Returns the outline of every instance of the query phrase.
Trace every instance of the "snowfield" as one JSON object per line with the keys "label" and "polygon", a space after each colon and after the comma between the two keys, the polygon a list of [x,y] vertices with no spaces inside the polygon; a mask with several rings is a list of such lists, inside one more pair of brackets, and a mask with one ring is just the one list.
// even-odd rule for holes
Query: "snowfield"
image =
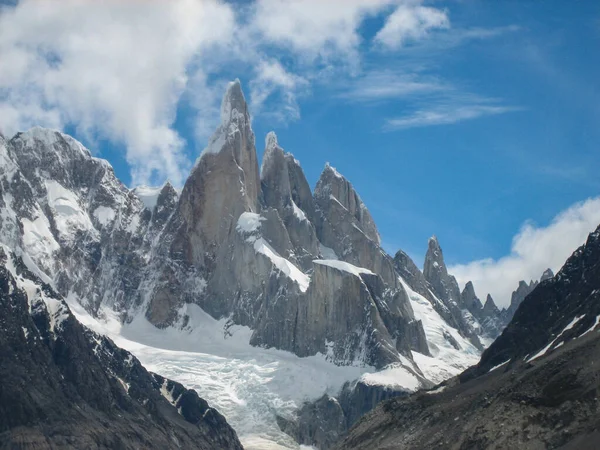
{"label": "snowfield", "polygon": [[75,299],[69,299],[69,306],[78,320],[88,327],[113,339],[117,345],[133,353],[147,369],[177,381],[195,390],[214,407],[221,412],[236,431],[245,449],[296,449],[300,448],[291,437],[280,431],[276,421],[276,414],[290,414],[306,400],[315,400],[326,392],[333,395],[337,393],[345,381],[354,379],[374,370],[368,367],[338,367],[326,361],[323,355],[301,358],[289,352],[253,347],[248,344],[252,330],[245,327],[233,326],[224,334],[225,320],[217,321],[202,311],[199,307],[192,305],[185,307],[191,319],[187,332],[174,329],[158,330],[141,316],[128,325],[121,325],[112,311],[104,310],[105,320],[98,320],[90,316]]}
{"label": "snowfield", "polygon": [[[182,330],[175,327],[160,330],[148,322],[143,315],[138,315],[131,324],[122,325],[115,313],[108,309],[104,309],[100,320],[89,315],[74,297],[67,300],[72,311],[80,322],[97,332],[107,335],[118,345],[134,354],[147,369],[194,389],[214,407],[221,412],[236,431],[244,447],[249,450],[294,449],[303,448],[278,428],[276,415],[290,416],[304,401],[315,400],[324,394],[337,395],[344,382],[360,378],[368,384],[379,384],[414,391],[420,388],[415,376],[402,367],[390,367],[376,373],[372,367],[336,366],[326,360],[324,355],[301,358],[289,352],[250,346],[249,342],[252,330],[246,327],[227,324],[226,320],[215,320],[196,305],[187,305],[180,312],[190,317],[188,325]],[[413,351],[414,360],[428,379],[437,383],[457,374],[478,361],[479,353],[437,314],[426,299],[413,291],[400,279],[408,293],[417,317],[423,320],[433,358]],[[464,348],[460,351],[452,348],[443,337],[443,333],[451,333]],[[338,265],[340,261],[324,261],[330,265]]]}

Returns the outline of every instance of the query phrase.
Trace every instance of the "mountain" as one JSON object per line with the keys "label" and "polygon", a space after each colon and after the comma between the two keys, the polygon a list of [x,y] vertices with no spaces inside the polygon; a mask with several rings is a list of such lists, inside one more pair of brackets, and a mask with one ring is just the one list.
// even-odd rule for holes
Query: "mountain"
{"label": "mountain", "polygon": [[47,282],[30,260],[27,264],[5,246],[0,246],[0,325],[3,333],[0,342],[2,388],[0,392],[0,442],[3,448],[115,448],[132,449],[144,447],[165,448],[242,449],[234,430],[228,425],[224,417],[211,407],[193,391],[185,388],[180,384],[147,371],[133,355],[117,347],[111,340],[84,327],[77,321],[60,295]]}
{"label": "mountain", "polygon": [[[196,331],[199,309],[220,326],[218,339],[231,335],[231,330],[241,327],[250,330],[248,344],[259,348],[288,351],[299,357],[322,358],[335,366],[363,368],[363,375],[329,396],[341,401],[345,429],[383,398],[407,394],[434,385],[474,364],[488,341],[487,320],[496,310],[464,302],[455,279],[447,271],[438,240],[430,239],[423,272],[402,250],[393,258],[384,251],[375,221],[353,185],[327,162],[312,192],[299,162],[281,146],[274,132],[266,136],[263,160],[259,166],[250,114],[239,80],[229,84],[221,104],[221,122],[195,164],[181,191],[167,182],[163,186],[129,189],[119,181],[109,163],[96,157],[73,138],[61,132],[37,127],[0,142],[0,242],[24,261],[54,292],[99,321],[116,316],[124,330],[132,323],[150,323],[155,333],[172,330],[188,334]],[[301,429],[300,417],[282,417],[280,422]]]}
{"label": "mountain", "polygon": [[[221,123],[192,170],[180,194],[168,183],[157,189],[143,187],[129,190],[118,180],[108,162],[93,157],[81,144],[65,134],[37,127],[0,143],[3,217],[0,226],[0,240],[12,249],[19,249],[40,268],[60,294],[74,299],[96,316],[106,307],[118,313],[126,324],[142,313],[155,327],[183,327],[189,320],[186,305],[196,304],[215,318],[229,317],[233,323],[253,328],[252,344],[291,351],[302,357],[322,353],[337,365],[365,364],[381,368],[393,362],[422,377],[410,351],[430,354],[425,331],[398,276],[397,263],[380,248],[380,238],[374,220],[350,182],[327,163],[312,194],[298,161],[281,148],[274,133],[267,135],[264,158],[259,171],[250,116],[239,81],[230,84],[222,100]],[[429,265],[425,270],[434,293],[426,292],[427,298],[460,333],[481,349],[477,336],[456,305],[460,295],[440,288]]]}
{"label": "mountain", "polygon": [[576,250],[555,277],[545,277],[521,303],[512,320],[497,339],[483,354],[478,364],[432,390],[421,392],[406,398],[383,402],[358,422],[336,448],[346,449],[411,448],[529,448],[596,449],[600,438],[600,420],[598,414],[598,395],[600,384],[600,226],[583,246]]}

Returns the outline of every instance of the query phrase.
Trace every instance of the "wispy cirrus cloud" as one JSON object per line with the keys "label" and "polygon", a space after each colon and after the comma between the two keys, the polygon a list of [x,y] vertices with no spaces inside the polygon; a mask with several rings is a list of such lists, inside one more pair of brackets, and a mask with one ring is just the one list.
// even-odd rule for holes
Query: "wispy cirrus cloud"
{"label": "wispy cirrus cloud", "polygon": [[453,124],[464,121],[476,119],[482,117],[507,113],[521,110],[523,108],[511,106],[473,104],[459,105],[446,105],[444,106],[418,110],[411,114],[387,119],[383,128],[387,131],[392,131],[410,128]]}
{"label": "wispy cirrus cloud", "polygon": [[397,72],[390,70],[374,70],[352,80],[338,96],[349,101],[366,102],[389,100],[433,93],[437,93],[452,89],[452,87],[437,77],[421,75],[417,73],[403,72],[404,71]]}

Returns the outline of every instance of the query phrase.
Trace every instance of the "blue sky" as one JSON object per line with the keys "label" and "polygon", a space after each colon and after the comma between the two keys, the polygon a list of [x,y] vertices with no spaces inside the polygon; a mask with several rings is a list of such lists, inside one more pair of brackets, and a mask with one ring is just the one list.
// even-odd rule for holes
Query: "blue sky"
{"label": "blue sky", "polygon": [[[250,104],[260,157],[267,131],[276,130],[281,146],[299,159],[313,187],[327,160],[352,182],[374,216],[388,253],[403,248],[421,264],[429,236],[436,233],[451,266],[523,255],[515,247],[525,224],[542,233],[572,208],[579,214],[571,239],[548,255],[505,272],[508,286],[514,277],[533,277],[543,264],[556,268],[597,221],[595,202],[583,218],[580,202],[599,197],[600,182],[596,171],[600,164],[600,1],[504,1],[332,0],[328,2],[265,0],[229,3],[209,1],[179,0],[171,2],[120,3],[61,2],[61,9],[49,2],[23,1],[0,11],[0,82],[0,129],[6,134],[37,124],[65,129],[112,163],[118,176],[129,185],[142,182],[159,183],[168,177],[180,185],[219,121],[219,101],[228,80],[240,78]],[[476,277],[473,266],[459,268],[459,280]],[[482,289],[497,290],[482,274]]]}

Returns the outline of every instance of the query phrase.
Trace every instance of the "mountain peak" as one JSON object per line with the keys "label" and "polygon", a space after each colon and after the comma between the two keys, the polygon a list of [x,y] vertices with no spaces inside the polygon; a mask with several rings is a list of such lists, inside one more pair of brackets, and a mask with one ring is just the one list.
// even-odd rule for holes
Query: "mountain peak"
{"label": "mountain peak", "polygon": [[278,141],[277,134],[273,131],[271,131],[267,133],[265,140],[265,148],[268,149],[272,148],[277,147],[279,146]]}
{"label": "mountain peak", "polygon": [[553,271],[549,268],[543,272],[543,273],[540,279],[540,282],[550,279],[554,277],[554,275]]}
{"label": "mountain peak", "polygon": [[321,176],[325,174],[330,173],[335,177],[341,179],[345,179],[336,169],[336,168],[332,166],[329,162],[326,162],[326,163]]}
{"label": "mountain peak", "polygon": [[254,135],[250,126],[250,118],[246,102],[239,79],[234,80],[236,81],[230,82],[223,97],[221,107],[221,123],[209,140],[208,146],[204,150],[196,162],[196,166],[204,154],[213,154],[218,153],[227,146],[227,142],[235,139],[236,134],[241,133],[244,137],[254,142]]}
{"label": "mountain peak", "polygon": [[436,236],[434,235],[428,239],[428,249],[425,257],[424,273],[427,278],[428,276],[425,272],[431,272],[431,269],[435,269],[440,271],[446,275],[447,275],[446,267],[444,262],[443,253],[440,245]]}
{"label": "mountain peak", "polygon": [[221,120],[222,124],[226,124],[238,115],[247,114],[247,104],[241,86],[240,80],[236,78],[236,79],[228,84],[225,94],[224,94],[221,106]]}
{"label": "mountain peak", "polygon": [[485,303],[483,307],[485,313],[490,314],[490,313],[497,314],[498,314],[499,311],[491,295],[488,292]]}

